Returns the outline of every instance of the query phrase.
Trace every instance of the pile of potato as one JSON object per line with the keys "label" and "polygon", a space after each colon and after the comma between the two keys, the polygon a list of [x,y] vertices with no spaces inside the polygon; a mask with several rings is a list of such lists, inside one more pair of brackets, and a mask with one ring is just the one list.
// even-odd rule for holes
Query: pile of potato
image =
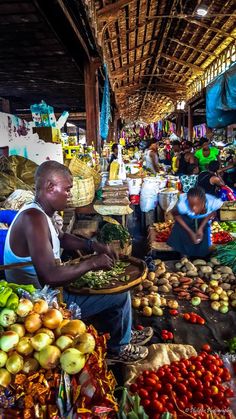
{"label": "pile of potato", "polygon": [[166,271],[166,266],[160,259],[155,260],[156,270],[155,272],[149,272],[146,280],[143,281],[141,285],[138,286],[135,293],[132,298],[132,304],[133,308],[140,310],[144,316],[163,316],[163,307],[167,307],[173,309],[178,309],[178,302],[173,299],[168,300],[163,296],[172,291],[172,277],[171,279],[172,274]]}
{"label": "pile of potato", "polygon": [[154,223],[153,225],[155,228],[156,232],[161,232],[173,227],[174,221],[170,220],[169,220],[165,222]]}
{"label": "pile of potato", "polygon": [[[223,313],[227,313],[229,309],[229,305],[236,309],[236,289],[235,276],[231,268],[226,266],[221,266],[216,258],[211,258],[209,263],[202,259],[197,259],[191,263],[187,258],[183,258],[175,264],[175,268],[178,269],[177,275],[183,273],[185,277],[180,283],[178,287],[174,287],[174,292],[178,294],[178,299],[180,295],[186,299],[191,299],[192,305],[199,305],[202,300],[210,300],[212,308]],[[184,291],[180,294],[181,288],[185,287]]]}

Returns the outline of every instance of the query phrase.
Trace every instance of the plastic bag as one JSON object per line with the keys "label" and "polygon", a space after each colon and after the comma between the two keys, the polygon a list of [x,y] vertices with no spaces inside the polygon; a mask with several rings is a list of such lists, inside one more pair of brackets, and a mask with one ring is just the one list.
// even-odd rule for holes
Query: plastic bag
{"label": "plastic bag", "polygon": [[141,191],[140,200],[140,207],[142,212],[148,212],[154,209],[157,205],[158,199],[159,183],[158,183],[156,178],[146,178],[143,183]]}
{"label": "plastic bag", "polygon": [[52,289],[47,285],[46,285],[41,289],[37,289],[33,295],[31,295],[31,300],[35,301],[39,299],[42,299],[48,302],[49,307],[58,307],[58,303],[57,298],[58,294],[60,294],[60,290],[58,289]]}
{"label": "plastic bag", "polygon": [[129,178],[127,179],[129,191],[130,196],[131,195],[139,195],[141,190],[142,182],[142,178]]}

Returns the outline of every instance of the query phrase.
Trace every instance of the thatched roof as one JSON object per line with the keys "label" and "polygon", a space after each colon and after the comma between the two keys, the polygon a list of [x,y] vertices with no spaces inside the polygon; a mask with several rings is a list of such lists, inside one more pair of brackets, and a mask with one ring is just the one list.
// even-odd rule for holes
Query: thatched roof
{"label": "thatched roof", "polygon": [[108,66],[111,83],[121,115],[126,119],[135,120],[143,120],[147,122],[157,120],[163,112],[170,110],[176,100],[185,98],[187,86],[195,79],[200,76],[220,51],[236,39],[236,13],[234,0],[204,0],[204,4],[209,7],[206,17],[201,18],[196,15],[196,9],[202,0],[95,0],[95,9],[93,0],[85,0],[90,9],[93,3],[93,18],[95,16],[98,41],[103,49],[105,62]]}

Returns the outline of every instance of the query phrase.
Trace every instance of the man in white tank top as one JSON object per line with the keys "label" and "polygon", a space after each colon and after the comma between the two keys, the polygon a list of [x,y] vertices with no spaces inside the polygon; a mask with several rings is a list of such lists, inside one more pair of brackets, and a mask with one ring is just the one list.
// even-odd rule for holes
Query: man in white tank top
{"label": "man in white tank top", "polygon": [[[53,287],[64,286],[72,282],[90,270],[109,269],[114,265],[115,256],[109,247],[100,243],[81,239],[75,236],[55,230],[51,220],[55,212],[64,210],[67,206],[73,182],[69,169],[60,163],[53,161],[47,161],[40,165],[36,171],[35,182],[36,193],[34,203],[25,206],[20,210],[9,229],[4,252],[4,262],[8,264],[19,262],[32,261],[34,267],[29,267],[18,270],[6,270],[7,280],[22,283],[32,283],[39,287],[47,284]],[[82,296],[74,295],[64,291],[64,301],[68,304],[75,301],[81,308],[82,318],[87,318],[98,314],[102,316],[103,332],[110,332],[111,338],[108,343],[108,350],[112,359],[121,362],[136,362],[146,357],[148,353],[147,348],[142,345],[149,340],[153,333],[150,327],[141,332],[131,333],[132,317],[130,294],[126,293],[114,295]],[[90,258],[83,261],[78,265],[57,266],[56,261],[60,253],[60,246],[66,250],[79,250],[89,254],[93,254]],[[132,341],[140,346],[133,345]]]}

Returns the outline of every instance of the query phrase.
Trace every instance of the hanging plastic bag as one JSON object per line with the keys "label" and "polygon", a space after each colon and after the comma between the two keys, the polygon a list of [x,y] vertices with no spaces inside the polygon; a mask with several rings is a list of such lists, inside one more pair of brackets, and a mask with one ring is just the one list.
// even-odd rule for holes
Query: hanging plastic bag
{"label": "hanging plastic bag", "polygon": [[142,186],[140,198],[140,207],[142,212],[148,212],[155,209],[157,205],[158,199],[159,183],[158,183],[156,178],[150,178],[145,178]]}

